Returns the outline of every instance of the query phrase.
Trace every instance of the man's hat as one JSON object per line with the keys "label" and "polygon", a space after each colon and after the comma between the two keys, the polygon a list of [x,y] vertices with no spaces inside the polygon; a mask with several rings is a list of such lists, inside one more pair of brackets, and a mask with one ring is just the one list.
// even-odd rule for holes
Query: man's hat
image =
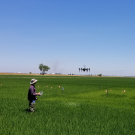
{"label": "man's hat", "polygon": [[30,84],[33,84],[37,82],[39,80],[33,79],[32,78]]}

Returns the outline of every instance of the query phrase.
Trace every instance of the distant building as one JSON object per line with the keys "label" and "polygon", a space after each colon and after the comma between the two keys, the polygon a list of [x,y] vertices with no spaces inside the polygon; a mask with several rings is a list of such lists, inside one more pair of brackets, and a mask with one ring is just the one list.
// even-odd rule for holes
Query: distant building
{"label": "distant building", "polygon": [[54,74],[59,74],[60,75],[62,73],[56,73]]}

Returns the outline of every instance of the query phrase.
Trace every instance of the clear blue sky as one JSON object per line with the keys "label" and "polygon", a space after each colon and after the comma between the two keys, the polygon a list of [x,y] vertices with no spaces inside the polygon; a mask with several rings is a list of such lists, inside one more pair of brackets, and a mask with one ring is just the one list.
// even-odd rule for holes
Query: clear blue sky
{"label": "clear blue sky", "polygon": [[0,3],[0,72],[18,72],[27,73],[31,72],[36,73],[40,72],[38,68],[41,63],[50,67],[51,68],[47,73],[62,73],[68,74],[70,73],[79,74],[78,68],[84,67],[84,65],[91,68],[90,74],[97,74],[101,73],[104,75],[118,75],[135,76],[135,64],[134,60],[135,56],[135,0],[39,0],[1,0]]}

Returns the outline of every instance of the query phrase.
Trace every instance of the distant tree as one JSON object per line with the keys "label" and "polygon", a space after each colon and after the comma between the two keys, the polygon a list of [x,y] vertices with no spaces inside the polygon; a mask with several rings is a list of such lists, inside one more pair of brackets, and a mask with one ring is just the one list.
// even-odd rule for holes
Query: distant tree
{"label": "distant tree", "polygon": [[29,74],[32,74],[32,72],[29,72]]}
{"label": "distant tree", "polygon": [[43,68],[43,64],[40,64],[39,67],[39,68],[41,72]]}
{"label": "distant tree", "polygon": [[39,66],[39,68],[43,75],[44,73],[45,75],[45,71],[47,71],[51,68],[47,66],[42,64],[42,62]]}
{"label": "distant tree", "polygon": [[103,75],[101,74],[96,75],[101,77]]}

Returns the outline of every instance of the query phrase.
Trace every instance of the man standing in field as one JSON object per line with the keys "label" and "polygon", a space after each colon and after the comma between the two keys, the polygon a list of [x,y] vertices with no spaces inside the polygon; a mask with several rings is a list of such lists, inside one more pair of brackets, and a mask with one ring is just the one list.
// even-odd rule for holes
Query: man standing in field
{"label": "man standing in field", "polygon": [[36,90],[35,85],[38,80],[34,79],[31,79],[31,83],[30,81],[31,86],[29,88],[28,94],[29,106],[30,112],[34,112],[35,110],[35,101],[37,100],[36,96],[38,95],[42,95],[40,93],[36,93]]}

